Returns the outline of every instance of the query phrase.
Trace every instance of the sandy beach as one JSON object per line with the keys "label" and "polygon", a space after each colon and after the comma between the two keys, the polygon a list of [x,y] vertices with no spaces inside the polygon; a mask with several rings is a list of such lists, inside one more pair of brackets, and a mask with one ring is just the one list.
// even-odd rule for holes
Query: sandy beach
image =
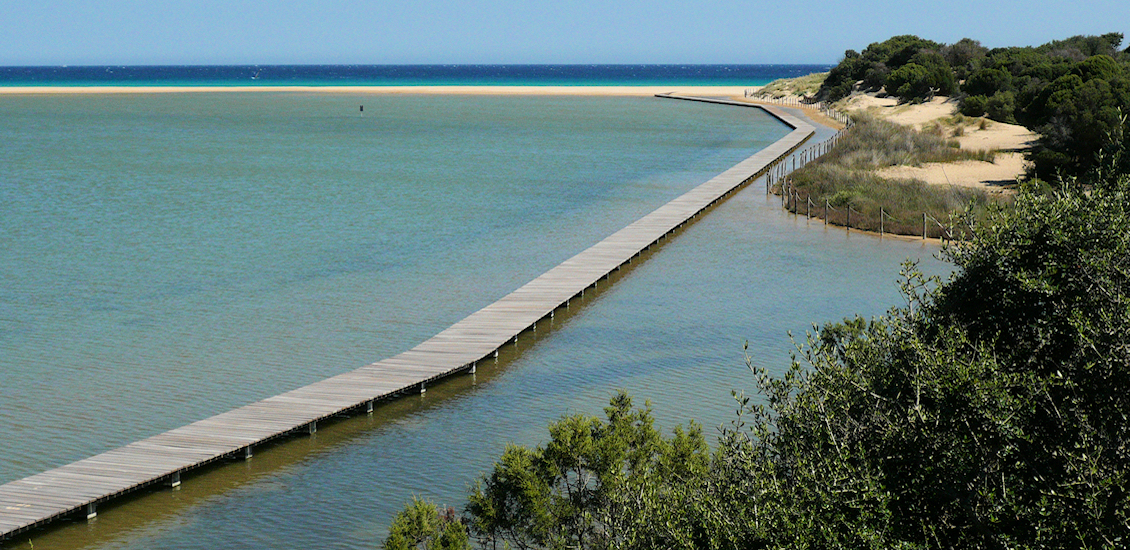
{"label": "sandy beach", "polygon": [[278,92],[364,94],[523,95],[619,96],[650,96],[661,93],[734,97],[742,97],[747,90],[755,90],[760,87],[716,86],[673,86],[186,86],[182,87],[168,86],[98,86],[64,87],[41,86],[27,87],[0,87],[0,95],[61,94],[145,94],[168,93],[221,93]]}

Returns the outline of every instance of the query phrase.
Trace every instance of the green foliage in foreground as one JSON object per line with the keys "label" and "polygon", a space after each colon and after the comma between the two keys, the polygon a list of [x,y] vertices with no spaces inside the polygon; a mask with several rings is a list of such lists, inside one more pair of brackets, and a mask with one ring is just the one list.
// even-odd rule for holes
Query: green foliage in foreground
{"label": "green foliage in foreground", "polygon": [[[790,179],[802,198],[797,212],[804,212],[809,198],[814,202],[813,215],[823,217],[825,201],[836,211],[829,211],[829,222],[845,225],[847,221],[846,211],[849,206],[853,210],[851,226],[876,231],[880,229],[880,208],[886,214],[884,230],[888,232],[916,235],[922,235],[922,213],[942,222],[948,221],[953,212],[971,207],[980,214],[991,200],[984,191],[970,188],[926,184],[917,180],[888,180],[875,175],[874,170],[901,165],[917,166],[929,162],[950,162],[962,160],[992,160],[992,152],[960,150],[955,142],[934,133],[924,132],[865,115],[859,115],[852,129],[825,155],[792,173]],[[930,236],[939,236],[943,229],[931,220],[928,228]]]}
{"label": "green foliage in foreground", "polygon": [[902,281],[906,304],[873,321],[857,318],[819,328],[799,348],[791,368],[780,378],[755,369],[756,395],[739,395],[739,414],[710,452],[696,427],[665,438],[654,430],[648,409],[633,409],[627,396],[614,397],[605,418],[568,417],[550,427],[550,442],[534,450],[511,446],[475,489],[467,509],[469,532],[485,546],[521,548],[886,549],[1120,548],[1130,545],[1130,265],[1130,178],[1098,182],[1088,194],[1074,190],[1041,195],[1023,190],[1012,209],[989,208],[990,223],[980,224],[971,240],[943,251],[960,270],[948,283],[925,279],[908,265]]}
{"label": "green foliage in foreground", "polygon": [[441,510],[433,503],[415,498],[406,508],[397,514],[390,527],[390,533],[384,544],[385,550],[456,550],[470,547],[467,530],[453,509]]}

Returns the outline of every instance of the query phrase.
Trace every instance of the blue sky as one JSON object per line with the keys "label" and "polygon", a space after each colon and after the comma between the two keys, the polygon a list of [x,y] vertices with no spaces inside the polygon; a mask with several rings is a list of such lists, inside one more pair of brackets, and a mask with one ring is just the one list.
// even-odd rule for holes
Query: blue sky
{"label": "blue sky", "polygon": [[1124,0],[1087,1],[1085,10],[1061,1],[1039,0],[901,2],[874,0],[822,4],[760,0],[670,1],[419,0],[398,2],[351,0],[0,0],[0,65],[213,64],[592,63],[835,63],[847,48],[857,49],[897,34],[915,34],[948,44],[968,35],[988,46],[1033,45],[1078,34],[1130,33],[1130,12]]}

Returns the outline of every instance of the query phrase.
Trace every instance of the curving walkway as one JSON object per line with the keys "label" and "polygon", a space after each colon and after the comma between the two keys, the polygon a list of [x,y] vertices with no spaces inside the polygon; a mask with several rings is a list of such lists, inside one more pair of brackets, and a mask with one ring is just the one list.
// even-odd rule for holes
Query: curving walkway
{"label": "curving walkway", "polygon": [[72,514],[94,517],[98,504],[150,485],[179,485],[181,473],[233,455],[250,457],[255,446],[296,431],[315,432],[318,422],[344,412],[373,410],[374,402],[406,392],[423,392],[430,382],[461,372],[473,372],[478,361],[497,355],[497,350],[592,286],[716,202],[755,179],[814,135],[814,127],[778,108],[724,100],[662,96],[764,109],[794,129],[787,136],[550,270],[492,304],[472,314],[414,348],[396,356],[76,462],[0,486],[0,540]]}

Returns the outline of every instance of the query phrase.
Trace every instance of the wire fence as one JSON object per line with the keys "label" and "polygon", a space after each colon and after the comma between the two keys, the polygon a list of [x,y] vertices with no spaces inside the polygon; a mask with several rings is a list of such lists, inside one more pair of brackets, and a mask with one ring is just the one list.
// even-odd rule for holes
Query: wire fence
{"label": "wire fence", "polygon": [[823,101],[818,101],[813,98],[791,96],[775,97],[767,94],[761,93],[754,89],[745,89],[745,97],[751,99],[763,102],[796,107],[805,107],[817,109],[821,114],[850,128],[853,123],[851,117],[845,113],[837,110],[830,105]]}
{"label": "wire fence", "polygon": [[[942,222],[927,212],[922,212],[919,220],[916,214],[913,219],[897,218],[889,214],[885,207],[880,207],[878,217],[857,211],[848,204],[833,206],[828,198],[814,201],[810,193],[796,187],[788,176],[792,172],[819,158],[833,149],[851,127],[849,116],[847,124],[827,140],[796,151],[789,157],[770,167],[766,174],[766,193],[767,197],[774,189],[779,189],[783,208],[795,215],[805,215],[807,219],[822,219],[825,225],[831,224],[848,228],[876,232],[882,236],[889,233],[947,240],[963,237],[964,231],[955,231],[951,225]],[[833,110],[837,116],[847,116]]]}
{"label": "wire fence", "polygon": [[808,219],[822,219],[825,225],[831,224],[847,228],[875,232],[881,235],[892,234],[921,237],[922,239],[933,238],[952,240],[963,237],[960,231],[955,232],[951,226],[939,220],[927,212],[922,212],[920,219],[897,218],[887,213],[885,207],[880,207],[878,217],[870,216],[852,208],[850,204],[843,204],[837,207],[831,205],[830,200],[814,201],[809,193],[794,186],[786,179],[781,193],[782,207],[796,216],[804,215]]}

